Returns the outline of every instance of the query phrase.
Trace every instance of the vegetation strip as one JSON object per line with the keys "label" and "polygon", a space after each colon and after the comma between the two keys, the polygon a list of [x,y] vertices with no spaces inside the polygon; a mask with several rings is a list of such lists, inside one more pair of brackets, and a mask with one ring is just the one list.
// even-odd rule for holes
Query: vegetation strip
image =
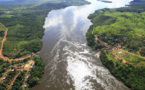
{"label": "vegetation strip", "polygon": [[1,42],[0,54],[0,58],[4,59],[2,60],[7,60],[9,58],[4,57],[2,53],[4,42],[6,41],[7,31],[8,33],[8,28],[6,28],[1,22],[0,25],[6,29],[4,36],[4,37]]}
{"label": "vegetation strip", "polygon": [[12,80],[10,85],[8,86],[8,90],[10,89],[16,78],[17,78],[20,73],[19,71]]}
{"label": "vegetation strip", "polygon": [[7,31],[8,33],[8,28],[6,28],[1,22],[0,24],[6,29],[4,37],[1,44],[0,54],[0,58],[6,61],[12,62],[10,61],[17,61],[22,60],[35,56],[35,54],[34,53],[24,56],[20,58],[13,59],[9,59],[8,57],[3,56],[2,52],[4,43],[6,41]]}
{"label": "vegetation strip", "polygon": [[90,46],[94,50],[101,51],[100,56],[100,58],[102,62],[118,80],[120,80],[127,86],[133,90],[145,90],[145,25],[144,27],[145,21],[145,0],[134,0],[129,7],[120,8],[116,9],[104,9],[96,11],[96,12],[88,17],[91,21],[93,24],[89,29],[86,35],[89,47]]}
{"label": "vegetation strip", "polygon": [[4,75],[0,78],[0,83],[2,81],[11,70],[12,69],[8,69]]}
{"label": "vegetation strip", "polygon": [[[45,0],[41,2],[38,2],[41,0],[34,0],[37,1],[33,3],[28,1],[31,1],[29,0],[24,0],[24,2],[18,1],[19,0],[14,0],[11,2],[5,0],[1,0],[0,3],[0,22],[2,23],[0,26],[0,40],[2,40],[2,42],[0,42],[1,47],[0,60],[0,75],[1,79],[0,86],[0,90],[4,90],[7,88],[14,90],[22,90],[29,89],[33,87],[38,84],[39,84],[40,79],[44,73],[44,64],[43,60],[39,56],[34,53],[37,53],[42,47],[42,43],[41,39],[42,39],[44,33],[44,29],[42,26],[44,25],[45,17],[47,16],[48,12],[54,9],[57,9],[64,8],[71,5],[81,5],[89,3],[83,0],[72,0],[70,1],[68,0],[64,2],[59,0],[48,0],[50,1]],[[31,60],[35,62],[34,63],[28,64]],[[10,71],[9,72],[6,70],[10,69]],[[28,66],[30,68],[25,68]],[[14,80],[11,82],[12,78]],[[8,34],[7,36],[7,32],[8,30]]]}

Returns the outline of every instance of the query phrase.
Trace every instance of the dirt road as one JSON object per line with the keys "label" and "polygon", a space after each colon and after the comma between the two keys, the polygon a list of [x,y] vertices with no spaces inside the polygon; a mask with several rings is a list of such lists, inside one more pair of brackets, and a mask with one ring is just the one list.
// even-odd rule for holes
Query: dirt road
{"label": "dirt road", "polygon": [[4,60],[7,60],[8,58],[3,56],[3,54],[2,54],[4,42],[6,41],[7,31],[8,33],[8,28],[6,28],[1,22],[0,25],[6,29],[3,40],[1,41],[0,54],[0,58]]}
{"label": "dirt road", "polygon": [[4,43],[6,40],[8,29],[9,28],[5,27],[1,22],[0,25],[6,29],[3,40],[1,41],[0,54],[0,58],[6,61],[10,61],[8,62],[15,61],[21,61],[25,59],[29,58],[33,56],[35,56],[35,54],[34,53],[30,54],[27,55],[20,58],[12,59],[11,59],[7,57],[3,56],[2,51],[3,51],[3,47]]}
{"label": "dirt road", "polygon": [[3,77],[7,77],[5,76],[12,70],[10,69],[8,70],[7,70],[5,74],[0,78],[0,82],[5,78]]}
{"label": "dirt road", "polygon": [[10,89],[16,79],[20,73],[21,72],[17,73],[15,77],[13,79],[10,85],[8,85],[8,90]]}

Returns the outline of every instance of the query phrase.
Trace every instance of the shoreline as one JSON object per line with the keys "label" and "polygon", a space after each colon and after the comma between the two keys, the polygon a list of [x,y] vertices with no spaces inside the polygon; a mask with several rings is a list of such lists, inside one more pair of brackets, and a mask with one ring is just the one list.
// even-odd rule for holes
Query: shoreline
{"label": "shoreline", "polygon": [[[140,13],[145,12],[145,10],[143,9],[142,9],[145,3],[144,1],[139,2],[141,1],[136,2],[136,0],[132,1],[131,0],[129,7],[126,7],[114,9],[104,9],[96,11],[94,14],[92,14],[87,18],[91,20],[91,21],[95,19],[93,18],[99,18],[99,15],[107,18],[104,22],[110,19],[110,23],[93,26],[95,23],[96,22],[92,22],[93,24],[88,30],[86,34],[88,44],[93,50],[98,51],[99,48],[101,52],[100,55],[100,59],[103,64],[111,73],[114,77],[120,81],[129,88],[132,89],[144,90],[145,89],[144,84],[145,79],[143,76],[144,74],[137,75],[140,73],[145,73],[141,70],[145,70],[145,64],[143,64],[145,59],[144,59],[145,57],[137,54],[136,52],[140,53],[141,48],[145,46],[140,46],[139,51],[135,47],[136,51],[134,49],[135,46],[131,48],[132,47],[126,47],[128,46],[124,45],[125,41],[124,42],[121,38],[125,38],[122,36],[127,33],[121,33],[122,37],[120,38],[119,37],[120,33],[113,33],[116,31],[111,31],[114,28],[117,29],[113,26],[112,26],[113,28],[111,29],[107,29],[107,25],[110,26],[116,23],[117,22],[119,22],[118,17],[120,16],[116,16],[115,19],[112,14],[111,13],[117,13],[117,14],[126,19],[128,19],[128,15],[130,14],[131,15],[135,13],[136,15],[140,15]],[[133,41],[131,42],[135,42],[140,41],[137,39],[142,37],[142,35],[137,33],[137,37],[136,35],[137,41],[136,41],[134,37],[130,39]],[[106,24],[106,31],[105,30],[101,32],[101,30],[100,28],[94,29],[97,27],[105,27]],[[109,44],[110,46],[114,48],[109,49],[105,49],[108,48],[105,43]],[[100,37],[98,38],[105,41],[103,42],[97,39],[96,41],[96,37]],[[120,15],[122,14],[120,13],[124,13],[124,17]],[[138,4],[141,5],[139,8],[137,6]],[[119,41],[120,40],[120,43],[114,43],[118,41]],[[117,40],[113,42],[113,38]],[[106,15],[106,17],[104,13],[108,13]],[[139,40],[144,40],[144,38],[143,38]],[[124,26],[121,26],[119,23],[120,27],[122,27]],[[127,26],[129,22],[128,23],[126,22]],[[101,12],[103,13],[99,13],[99,11]],[[128,30],[130,29],[126,29],[124,30]],[[110,34],[108,30],[110,30],[110,32]],[[127,38],[124,40],[128,40]],[[143,41],[140,42],[144,43]],[[141,19],[140,22],[142,22]],[[142,10],[139,9],[141,8]],[[112,18],[112,23],[111,21]],[[132,27],[127,27],[130,28]],[[130,31],[129,34],[131,33]],[[110,13],[108,12],[112,12]],[[99,31],[100,29],[100,33]],[[123,46],[122,44],[123,42]],[[129,57],[126,57],[127,56]],[[140,78],[141,77],[143,78]]]}
{"label": "shoreline", "polygon": [[[35,33],[34,32],[33,37],[31,34],[31,38],[27,40],[27,36],[25,40],[18,37],[13,39],[16,39],[14,40],[11,38],[9,38],[13,35],[12,31],[16,29],[14,29],[11,28],[12,26],[15,27],[15,24],[13,25],[10,24],[14,22],[9,23],[5,21],[7,20],[11,20],[11,16],[10,18],[3,19],[1,16],[0,18],[2,18],[1,22],[8,28],[11,30],[8,33],[7,40],[11,42],[6,42],[5,41],[4,49],[3,53],[4,57],[13,58],[19,58],[19,57],[27,55],[27,53],[30,53],[31,51],[35,53],[38,54],[43,47],[42,48],[43,41],[42,43],[42,38],[44,35],[45,28],[43,28],[44,22],[45,24],[45,19],[49,13],[50,11],[60,9],[65,8],[69,6],[75,5],[76,3],[76,6],[81,5],[89,4],[85,2],[87,1],[82,2],[79,4],[78,5],[77,1],[69,4],[65,3],[53,4],[54,3],[50,4],[51,3],[43,4],[44,5],[51,5],[49,6],[44,6],[40,5],[31,9],[29,8],[23,9],[25,10],[22,12],[17,12],[21,15],[20,16],[16,14],[14,12],[12,13],[7,13],[10,14],[15,14],[12,18],[14,17],[15,19],[12,21],[17,22],[18,26],[19,27],[23,28],[25,24],[27,27],[29,32],[32,33],[33,33],[32,30],[34,28]],[[25,84],[24,82],[23,89],[26,85],[27,87],[25,88],[29,88],[31,89],[35,86],[39,85],[39,82],[44,74],[45,73],[43,73],[45,69],[44,68],[44,60],[41,59],[39,55],[33,57],[34,61],[36,61],[34,67],[35,68],[32,68],[30,77],[27,80],[27,82],[25,78]],[[21,43],[22,42],[24,49],[25,50],[27,49],[29,51],[23,51],[24,52],[19,51],[18,54],[13,51],[15,49],[12,50],[7,52],[6,48],[15,48],[16,47],[19,42]],[[22,13],[27,14],[27,12],[24,11],[28,9],[28,10],[32,11],[36,11],[38,9],[39,13],[38,11],[36,14],[38,14],[39,15],[35,15],[35,13],[35,12],[28,13],[28,16],[28,17],[24,15],[24,17]],[[11,88],[11,86],[14,82],[14,87],[17,82],[15,83],[17,76],[19,77],[19,74],[16,74],[18,75],[14,77],[14,81],[10,84],[9,88]],[[33,25],[33,24],[38,25],[38,30],[37,28],[36,32],[34,26],[30,28],[29,27],[31,24]],[[30,23],[32,21],[34,17],[36,17],[35,18],[39,17],[38,20],[36,20],[34,21],[35,23]],[[24,34],[22,29],[20,33],[19,31],[19,34]],[[34,71],[40,72],[40,74],[38,76],[37,73]],[[12,47],[12,45],[11,43],[12,43],[16,44],[14,45],[15,47]],[[42,11],[39,11],[39,7],[42,8]],[[16,18],[18,18],[18,21],[20,18],[20,23],[19,21],[18,23]],[[34,84],[31,82],[35,80]],[[30,24],[30,25],[27,26],[27,25],[29,22]],[[18,32],[17,35],[15,33],[14,35],[18,36]],[[11,55],[11,52],[14,54],[15,55]],[[22,23],[24,19],[24,22],[26,20],[26,22]],[[32,31],[30,32],[29,29],[30,29]],[[35,37],[34,33],[35,34],[37,35]],[[32,18],[30,17],[34,15]],[[25,23],[27,22],[28,22],[26,25]],[[26,47],[30,47],[29,49]],[[31,46],[33,49],[31,50]],[[34,79],[34,77],[36,78],[38,79]],[[20,46],[19,48],[16,49],[20,49]],[[53,7],[50,6],[53,5]],[[21,18],[22,18],[23,18],[22,21]],[[35,21],[36,21],[38,22],[36,23]],[[20,30],[19,28],[17,29]],[[29,42],[28,44],[26,43]],[[84,2],[85,4],[83,4]],[[27,19],[25,19],[26,17]],[[28,32],[27,34],[29,34]],[[17,44],[16,42],[17,40]],[[10,54],[8,54],[9,52]],[[26,75],[25,77],[27,77]],[[22,14],[22,17],[21,16]],[[20,25],[21,24],[23,25]],[[17,28],[17,25],[16,26]],[[38,46],[40,47],[37,47]]]}

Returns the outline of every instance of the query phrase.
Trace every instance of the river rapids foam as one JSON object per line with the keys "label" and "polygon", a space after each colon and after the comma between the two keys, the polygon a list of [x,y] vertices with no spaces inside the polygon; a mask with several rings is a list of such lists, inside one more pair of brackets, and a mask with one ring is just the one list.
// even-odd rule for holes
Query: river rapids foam
{"label": "river rapids foam", "polygon": [[[60,87],[65,87],[61,90],[67,90],[69,89],[65,89],[66,83],[67,84],[74,87],[70,87],[70,89],[81,90],[129,90],[122,83],[114,78],[110,73],[102,64],[98,58],[98,53],[94,52],[87,46],[85,38],[85,34],[91,23],[87,18],[89,14],[93,13],[95,10],[108,7],[111,8],[121,7],[129,3],[125,0],[113,0],[112,1],[116,3],[109,4],[105,4],[105,3],[94,0],[87,0],[92,2],[91,3],[93,4],[84,6],[76,7],[74,6],[63,9],[51,11],[46,19],[44,27],[48,30],[58,30],[60,36],[58,41],[54,46],[52,49],[50,57],[52,57],[51,62],[50,60],[47,66],[46,64],[46,68],[50,71],[49,75],[48,86],[49,87],[53,84],[56,88],[58,84],[62,86]],[[118,7],[119,1],[121,1],[122,4]],[[126,3],[124,5],[123,1]],[[69,19],[64,19],[67,17]],[[113,5],[115,6],[110,6]],[[89,12],[84,12],[87,11]]]}

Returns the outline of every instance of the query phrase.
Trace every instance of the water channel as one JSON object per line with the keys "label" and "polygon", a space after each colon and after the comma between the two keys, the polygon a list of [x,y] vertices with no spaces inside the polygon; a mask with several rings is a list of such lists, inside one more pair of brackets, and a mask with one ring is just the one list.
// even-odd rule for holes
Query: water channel
{"label": "water channel", "polygon": [[86,39],[85,34],[92,23],[90,21],[87,17],[91,14],[95,12],[95,10],[106,8],[116,8],[123,7],[133,0],[109,0],[113,2],[111,3],[106,3],[95,0],[86,0],[92,4],[87,5],[77,6],[72,6],[62,9],[56,10],[52,10],[48,15],[46,18],[44,26],[45,30],[45,34],[43,37],[43,47],[39,54],[43,59],[46,65],[45,66],[45,73],[42,78],[40,84],[33,88],[32,90],[129,90],[122,82],[118,81],[115,77],[111,75],[108,69],[103,66],[98,56],[97,52],[92,51],[90,47],[88,47],[86,43],[87,43]]}

